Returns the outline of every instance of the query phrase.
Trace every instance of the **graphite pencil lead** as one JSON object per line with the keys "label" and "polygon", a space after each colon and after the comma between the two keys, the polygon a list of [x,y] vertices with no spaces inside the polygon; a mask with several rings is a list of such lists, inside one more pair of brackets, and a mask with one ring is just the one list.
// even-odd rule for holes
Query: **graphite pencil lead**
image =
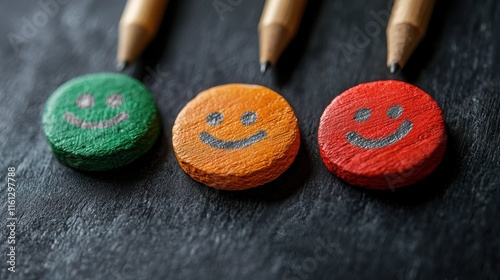
{"label": "graphite pencil lead", "polygon": [[390,69],[389,69],[391,74],[395,74],[399,69],[400,68],[398,64],[397,63],[393,63],[390,65]]}
{"label": "graphite pencil lead", "polygon": [[271,66],[271,63],[268,61],[261,63],[260,67],[260,71],[263,75]]}
{"label": "graphite pencil lead", "polygon": [[125,70],[128,65],[129,64],[125,61],[121,61],[123,62],[119,62],[117,65],[117,69],[119,72],[123,72],[124,68]]}

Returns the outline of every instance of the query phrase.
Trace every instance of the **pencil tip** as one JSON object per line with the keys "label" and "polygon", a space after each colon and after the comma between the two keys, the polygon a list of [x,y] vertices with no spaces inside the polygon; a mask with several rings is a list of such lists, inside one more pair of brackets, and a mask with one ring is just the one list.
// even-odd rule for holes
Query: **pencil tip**
{"label": "pencil tip", "polygon": [[117,65],[117,69],[120,73],[121,72],[128,66],[128,63],[125,61],[122,61],[118,63]]}
{"label": "pencil tip", "polygon": [[399,69],[400,68],[398,64],[397,63],[393,63],[390,65],[390,69],[389,69],[391,74],[395,74]]}
{"label": "pencil tip", "polygon": [[260,72],[263,74],[264,73],[271,67],[271,63],[268,61],[261,63],[260,68]]}

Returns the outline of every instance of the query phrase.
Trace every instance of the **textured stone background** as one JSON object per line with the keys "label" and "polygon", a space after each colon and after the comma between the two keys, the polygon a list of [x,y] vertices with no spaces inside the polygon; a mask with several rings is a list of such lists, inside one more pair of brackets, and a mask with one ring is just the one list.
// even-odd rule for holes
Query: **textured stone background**
{"label": "textured stone background", "polygon": [[[500,6],[499,1],[439,0],[427,36],[403,72],[395,76],[389,74],[385,67],[386,46],[383,22],[378,24],[372,13],[382,14],[389,8],[386,1],[336,0],[310,1],[300,32],[274,72],[261,75],[258,71],[257,25],[264,1],[246,0],[216,2],[234,6],[224,13],[218,13],[212,0],[171,0],[159,37],[142,60],[127,72],[145,83],[155,95],[163,122],[163,136],[151,152],[130,166],[111,172],[91,174],[76,171],[59,164],[51,154],[41,129],[41,116],[45,101],[58,86],[70,78],[84,74],[114,70],[118,23],[125,1],[60,1],[55,12],[48,15],[36,1],[22,0],[0,2],[0,130],[1,224],[5,226],[7,218],[6,174],[8,165],[17,167],[17,273],[6,271],[7,229],[2,225],[0,279],[344,279],[348,278],[451,279],[498,279],[500,272],[500,70],[499,64]],[[450,143],[444,161],[434,174],[414,186],[392,192],[373,192],[349,186],[330,174],[321,162],[317,145],[317,127],[321,113],[333,98],[348,88],[363,82],[393,78],[412,83],[430,93],[443,108]],[[302,135],[302,145],[296,162],[279,179],[263,187],[243,192],[224,192],[208,188],[191,180],[178,166],[171,148],[171,130],[175,117],[185,104],[199,92],[211,86],[234,82],[262,84],[280,92],[297,112]],[[35,30],[25,30],[26,22],[36,23]]]}

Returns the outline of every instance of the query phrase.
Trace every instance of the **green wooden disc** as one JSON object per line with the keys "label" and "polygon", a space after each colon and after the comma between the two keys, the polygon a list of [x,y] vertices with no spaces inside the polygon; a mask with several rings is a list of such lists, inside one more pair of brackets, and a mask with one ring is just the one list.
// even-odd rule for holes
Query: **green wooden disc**
{"label": "green wooden disc", "polygon": [[144,85],[138,81],[127,76],[108,73],[101,73],[78,77],[67,82],[58,88],[48,100],[43,117],[43,125],[46,136],[56,157],[64,163],[77,169],[92,171],[97,170],[107,170],[128,164],[149,150],[159,136],[160,126],[156,105],[152,95]]}

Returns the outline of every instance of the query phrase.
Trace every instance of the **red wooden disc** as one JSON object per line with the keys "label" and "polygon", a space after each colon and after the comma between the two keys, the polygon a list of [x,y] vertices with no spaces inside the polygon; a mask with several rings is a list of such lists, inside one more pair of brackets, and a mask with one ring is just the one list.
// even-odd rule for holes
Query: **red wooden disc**
{"label": "red wooden disc", "polygon": [[361,84],[346,91],[336,98],[332,102],[325,110],[320,121],[318,139],[321,156],[328,169],[342,179],[353,185],[376,189],[390,189],[410,185],[430,174],[438,165],[442,159],[446,148],[446,132],[441,110],[436,102],[426,93],[417,87],[403,82],[390,80]]}

